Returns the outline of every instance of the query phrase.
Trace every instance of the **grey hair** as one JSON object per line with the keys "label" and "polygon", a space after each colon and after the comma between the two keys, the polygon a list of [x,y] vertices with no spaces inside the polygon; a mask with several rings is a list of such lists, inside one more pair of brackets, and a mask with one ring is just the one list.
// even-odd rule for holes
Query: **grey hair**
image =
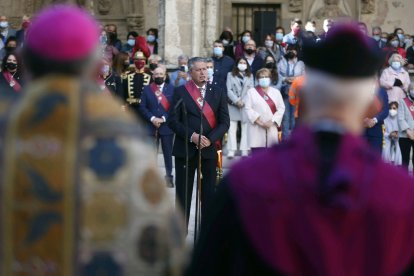
{"label": "grey hair", "polygon": [[201,57],[194,57],[190,59],[189,58],[188,65],[188,70],[191,71],[194,66],[194,64],[198,62],[202,62],[205,63],[206,61],[206,59]]}
{"label": "grey hair", "polygon": [[159,68],[163,70],[165,74],[167,72],[167,68],[166,67],[164,64],[158,64],[157,68],[155,69]]}
{"label": "grey hair", "polygon": [[214,65],[214,60],[212,58],[208,57],[209,58],[205,58],[205,62],[208,63],[213,63]]}
{"label": "grey hair", "polygon": [[178,56],[178,61],[187,60],[188,62],[189,58],[187,55],[183,54]]}
{"label": "grey hair", "polygon": [[394,54],[393,53],[389,59],[388,58],[388,63],[390,66],[396,57],[401,64],[402,67],[405,63],[405,62],[404,58],[400,55],[401,54],[395,53]]}
{"label": "grey hair", "polygon": [[155,54],[152,54],[148,59],[149,63],[151,61],[157,60],[155,61],[160,62],[162,61],[162,59],[159,55]]}
{"label": "grey hair", "polygon": [[379,30],[381,33],[382,31],[381,27],[377,26],[373,26],[375,27],[372,27],[372,31],[377,30]]}

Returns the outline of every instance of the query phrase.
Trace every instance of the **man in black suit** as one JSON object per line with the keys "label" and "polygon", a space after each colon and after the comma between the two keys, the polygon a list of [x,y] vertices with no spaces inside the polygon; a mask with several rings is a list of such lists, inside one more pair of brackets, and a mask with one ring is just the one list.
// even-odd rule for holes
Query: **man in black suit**
{"label": "man in black suit", "polygon": [[[207,84],[207,68],[205,59],[197,57],[190,59],[188,64],[191,80],[184,85],[176,88],[174,92],[172,106],[167,121],[168,125],[176,135],[173,148],[173,156],[175,156],[176,186],[176,202],[182,206],[185,212],[187,226],[189,218],[195,171],[198,164],[198,151],[197,146],[200,138],[202,183],[201,184],[201,214],[204,214],[211,204],[211,200],[214,194],[216,179],[217,152],[215,144],[222,139],[229,127],[229,118],[226,94],[226,91],[217,86]],[[186,143],[188,147],[188,184],[186,188],[185,174],[186,172],[185,162],[186,152]],[[202,120],[202,132],[200,135],[200,123]],[[202,225],[204,220],[202,215]]]}

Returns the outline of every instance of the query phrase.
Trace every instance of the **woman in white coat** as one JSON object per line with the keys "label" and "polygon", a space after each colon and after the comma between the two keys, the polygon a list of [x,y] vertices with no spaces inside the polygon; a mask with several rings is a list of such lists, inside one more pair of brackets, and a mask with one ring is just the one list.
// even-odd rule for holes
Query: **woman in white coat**
{"label": "woman in white coat", "polygon": [[405,98],[410,84],[410,78],[408,73],[403,67],[405,62],[402,56],[398,54],[393,54],[389,59],[388,64],[390,66],[383,70],[380,79],[380,83],[387,91],[389,102],[395,101],[397,102],[401,99]]}
{"label": "woman in white coat", "polygon": [[248,133],[248,143],[252,150],[253,151],[259,148],[269,147],[271,145],[279,142],[278,135],[278,128],[281,124],[285,108],[284,102],[279,90],[276,89],[270,86],[271,80],[271,72],[266,67],[257,71],[256,76],[259,85],[256,87],[248,90],[245,101],[245,111],[249,122],[247,131]]}
{"label": "woman in white coat", "polygon": [[240,148],[242,156],[248,156],[249,147],[247,141],[247,119],[244,110],[245,106],[244,99],[249,89],[254,87],[253,76],[249,65],[247,61],[243,56],[237,60],[233,69],[227,76],[227,92],[229,103],[228,107],[230,119],[230,125],[228,133],[228,141],[227,145],[228,151],[227,158],[233,158],[237,149],[237,140],[236,133],[237,135],[238,122],[241,122],[241,133]]}

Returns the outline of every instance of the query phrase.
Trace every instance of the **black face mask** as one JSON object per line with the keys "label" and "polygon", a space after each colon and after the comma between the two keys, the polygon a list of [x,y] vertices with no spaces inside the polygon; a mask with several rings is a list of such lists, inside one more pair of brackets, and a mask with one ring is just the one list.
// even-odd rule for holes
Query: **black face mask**
{"label": "black face mask", "polygon": [[15,51],[16,47],[11,47],[7,46],[9,47],[5,47],[6,52],[10,53]]}
{"label": "black face mask", "polygon": [[158,77],[154,78],[154,83],[158,85],[160,85],[164,83],[164,78],[162,77]]}
{"label": "black face mask", "polygon": [[285,55],[285,58],[288,60],[290,60],[296,57],[294,53],[290,51]]}
{"label": "black face mask", "polygon": [[249,48],[245,50],[246,53],[250,55],[254,52],[254,50],[250,48]]}
{"label": "black face mask", "polygon": [[274,69],[275,67],[275,63],[273,62],[268,62],[265,64],[265,68],[270,69]]}
{"label": "black face mask", "polygon": [[17,64],[9,62],[7,63],[6,63],[5,67],[10,70],[13,70],[17,68]]}
{"label": "black face mask", "polygon": [[156,69],[158,67],[157,64],[150,63],[149,66],[150,70],[152,71]]}
{"label": "black face mask", "polygon": [[129,63],[125,63],[123,64],[124,70],[125,70],[129,68],[130,66],[130,64]]}

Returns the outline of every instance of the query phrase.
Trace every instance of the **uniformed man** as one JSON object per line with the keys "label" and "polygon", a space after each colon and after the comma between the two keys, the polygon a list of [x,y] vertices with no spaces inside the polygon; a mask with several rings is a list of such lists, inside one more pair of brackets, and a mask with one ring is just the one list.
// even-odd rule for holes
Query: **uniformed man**
{"label": "uniformed man", "polygon": [[[85,11],[70,5],[57,5],[48,8],[35,17],[26,38],[23,50],[26,67],[33,78],[8,115],[1,111],[11,105],[0,102],[0,275],[181,275],[183,265],[185,241],[183,237],[182,222],[177,217],[165,189],[163,180],[158,171],[152,148],[146,142],[146,135],[132,114],[120,111],[119,104],[112,98],[99,95],[92,76],[98,65],[95,57],[99,41],[99,28],[97,22]],[[58,35],[50,39],[50,33]]]}
{"label": "uniformed man", "polygon": [[133,57],[135,67],[135,71],[127,75],[123,83],[124,89],[124,97],[128,107],[133,110],[137,117],[142,118],[142,116],[139,110],[139,106],[144,87],[150,84],[151,79],[150,75],[144,72],[146,63],[146,58],[142,51],[137,51]]}
{"label": "uniformed man", "polygon": [[305,107],[301,115],[302,123],[292,134],[291,139],[233,166],[229,174],[221,184],[206,224],[202,225],[200,238],[189,275],[413,275],[414,261],[414,190],[413,179],[403,171],[383,162],[380,155],[372,149],[361,136],[364,129],[363,120],[375,99],[376,83],[376,74],[382,63],[379,47],[373,48],[355,24],[345,23],[332,27],[325,40],[312,46],[304,46],[304,60],[307,66],[307,72],[301,104]]}

